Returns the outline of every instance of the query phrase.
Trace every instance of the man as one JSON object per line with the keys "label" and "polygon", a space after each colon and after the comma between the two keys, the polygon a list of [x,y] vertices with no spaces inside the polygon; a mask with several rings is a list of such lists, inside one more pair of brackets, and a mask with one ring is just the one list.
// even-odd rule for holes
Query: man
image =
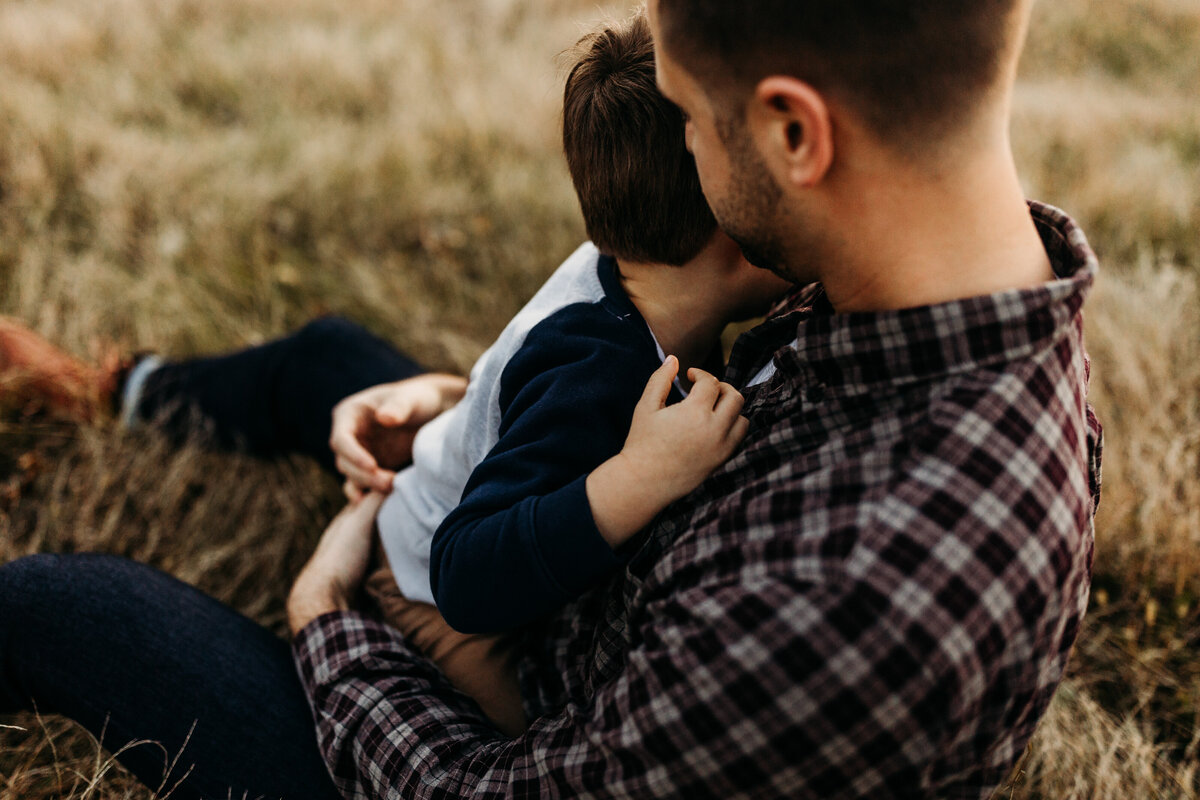
{"label": "man", "polygon": [[532,728],[519,740],[504,740],[394,633],[347,609],[357,575],[344,564],[365,538],[353,512],[336,522],[294,588],[289,605],[294,651],[316,718],[321,750],[340,789],[351,797],[988,797],[1008,774],[1054,694],[1086,605],[1099,467],[1099,427],[1088,409],[1080,309],[1097,267],[1082,232],[1059,211],[1023,201],[1008,142],[1009,107],[1030,0],[909,3],[650,0],[661,89],[689,115],[688,140],[717,220],[755,261],[797,281],[822,284],[736,344],[726,379],[744,390],[751,429],[740,454],[653,524],[622,576],[548,620],[532,637],[521,675]]}
{"label": "man", "polygon": [[[910,4],[660,0],[651,3],[662,88],[691,118],[688,139],[716,217],[756,260],[795,280],[822,282],[737,343],[726,379],[744,391],[750,430],[741,452],[691,495],[667,509],[638,542],[623,573],[530,631],[521,677],[530,730],[507,740],[395,632],[352,610],[377,496],[336,518],[294,587],[288,605],[294,653],[315,718],[321,757],[342,794],[353,797],[986,797],[1007,776],[1057,687],[1086,602],[1100,434],[1087,412],[1079,312],[1096,267],[1082,234],[1062,213],[1023,201],[1007,144],[1008,104],[1029,9],[1027,0]],[[140,604],[117,643],[134,655],[160,630],[145,624],[151,612],[209,619],[205,631],[163,626],[173,640],[159,669],[210,702],[263,714],[260,736],[239,740],[229,759],[281,765],[288,797],[328,797],[310,752],[271,744],[299,726],[293,703],[260,710],[271,682],[284,680],[275,643],[260,628],[233,635],[230,622],[201,597],[141,583],[166,580],[121,564],[111,608]],[[351,477],[366,486],[382,476],[372,456],[344,442],[372,437],[386,410],[404,400],[402,390],[369,391],[342,404],[333,433]],[[22,582],[45,581],[43,561],[0,586],[0,607],[21,613]],[[174,703],[170,693],[139,702]]]}

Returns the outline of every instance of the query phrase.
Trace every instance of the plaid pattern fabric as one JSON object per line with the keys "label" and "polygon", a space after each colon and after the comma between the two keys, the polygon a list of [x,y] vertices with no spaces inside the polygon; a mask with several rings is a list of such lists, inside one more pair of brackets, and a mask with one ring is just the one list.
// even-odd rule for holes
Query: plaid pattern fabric
{"label": "plaid pattern fabric", "polygon": [[321,748],[347,797],[983,798],[989,796],[1017,761],[1060,680],[1088,598],[1101,433],[1087,404],[1081,309],[1097,265],[1080,230],[1059,210],[1030,206],[1060,279],[1034,289],[888,313],[834,315],[817,291],[794,297],[794,307],[738,340],[727,376],[738,386],[774,357],[776,374],[746,393],[751,430],[741,451],[693,494],[666,510],[642,539],[626,570],[529,632],[522,682],[533,725],[519,740],[505,740],[394,632],[353,613],[326,614],[299,633],[293,650],[313,704]]}

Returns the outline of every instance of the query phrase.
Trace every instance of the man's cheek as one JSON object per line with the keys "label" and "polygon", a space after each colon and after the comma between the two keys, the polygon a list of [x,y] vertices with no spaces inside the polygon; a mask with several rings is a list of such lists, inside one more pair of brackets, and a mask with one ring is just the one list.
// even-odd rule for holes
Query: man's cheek
{"label": "man's cheek", "polygon": [[696,158],[698,176],[700,180],[701,187],[710,206],[716,206],[721,204],[725,196],[728,183],[728,172],[718,169],[713,169],[707,160],[703,159],[703,155],[707,155],[702,149]]}

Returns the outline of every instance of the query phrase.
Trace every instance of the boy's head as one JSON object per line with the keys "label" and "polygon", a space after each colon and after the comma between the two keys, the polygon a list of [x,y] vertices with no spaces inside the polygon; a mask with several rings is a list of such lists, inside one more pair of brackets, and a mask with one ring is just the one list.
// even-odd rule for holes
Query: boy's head
{"label": "boy's head", "polygon": [[659,93],[656,84],[654,46],[644,12],[626,21],[612,24],[584,37],[577,46],[578,57],[567,79],[564,95],[563,134],[564,150],[590,239],[603,252],[629,261],[681,265],[695,257],[716,232],[716,222],[701,190],[693,159],[685,145],[685,122],[679,110]]}

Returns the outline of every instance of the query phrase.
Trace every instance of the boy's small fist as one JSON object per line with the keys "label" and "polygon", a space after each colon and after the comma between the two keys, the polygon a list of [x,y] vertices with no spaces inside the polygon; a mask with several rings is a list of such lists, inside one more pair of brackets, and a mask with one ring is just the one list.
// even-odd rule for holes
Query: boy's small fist
{"label": "boy's small fist", "polygon": [[746,434],[748,422],[739,414],[745,401],[738,391],[705,371],[693,368],[688,374],[693,383],[692,389],[682,402],[669,407],[665,404],[679,367],[677,359],[669,356],[650,378],[635,411],[623,453],[638,471],[648,476],[653,475],[665,493],[675,499],[689,492],[730,457]]}

